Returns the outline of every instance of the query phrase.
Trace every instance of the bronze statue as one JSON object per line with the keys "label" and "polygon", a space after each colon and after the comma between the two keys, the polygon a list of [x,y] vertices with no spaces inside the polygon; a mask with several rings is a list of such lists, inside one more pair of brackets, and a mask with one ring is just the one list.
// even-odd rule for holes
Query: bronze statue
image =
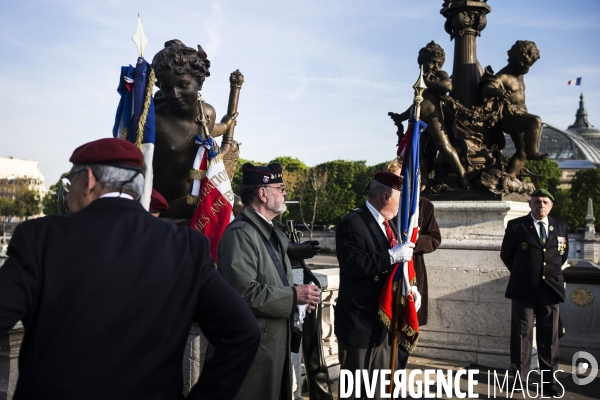
{"label": "bronze statue", "polygon": [[[205,53],[199,45],[197,50],[186,46],[179,40],[174,39],[165,43],[165,47],[155,55],[152,64],[160,91],[156,97],[156,138],[153,163],[154,177],[153,186],[169,201],[169,210],[160,216],[175,218],[191,218],[196,207],[187,203],[187,195],[192,181],[190,170],[197,151],[195,144],[195,135],[205,138],[200,119],[200,106],[199,93],[206,77],[210,76],[210,62]],[[208,120],[208,129],[212,138],[224,135],[235,123],[237,113],[225,115],[217,124],[215,108],[207,103],[201,103]]]}
{"label": "bronze statue", "polygon": [[[421,136],[421,173],[423,186],[427,186],[432,157],[425,154],[427,147],[427,140],[431,141],[444,160],[457,175],[463,188],[470,189],[470,184],[467,178],[465,169],[461,163],[458,153],[451,143],[445,126],[441,98],[452,90],[452,83],[447,72],[441,69],[445,61],[445,51],[432,40],[428,45],[420,50],[417,61],[419,65],[423,66],[424,80],[427,87],[423,94],[424,99],[421,105],[420,119],[427,124],[427,128]],[[411,117],[412,107],[401,114],[388,113],[397,125]]]}
{"label": "bronze statue", "polygon": [[525,101],[525,91],[524,76],[530,68],[540,57],[539,52],[534,42],[518,40],[508,52],[508,65],[501,69],[497,74],[493,75],[489,66],[480,83],[482,96],[498,103],[498,108],[502,110],[500,119],[496,125],[496,128],[508,133],[515,144],[516,152],[511,158],[505,171],[514,177],[523,167],[527,159],[532,160],[542,160],[547,158],[548,154],[538,153],[538,142],[542,125],[541,117],[528,113]]}

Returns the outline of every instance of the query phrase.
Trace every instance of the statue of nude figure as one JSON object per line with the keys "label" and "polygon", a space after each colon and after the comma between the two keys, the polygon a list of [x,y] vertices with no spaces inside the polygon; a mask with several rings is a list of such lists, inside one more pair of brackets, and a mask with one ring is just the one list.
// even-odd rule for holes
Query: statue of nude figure
{"label": "statue of nude figure", "polygon": [[[466,176],[466,171],[461,163],[457,152],[450,142],[444,122],[440,97],[445,95],[452,90],[452,83],[448,74],[441,69],[445,61],[445,52],[439,45],[432,41],[419,51],[418,63],[423,66],[424,80],[427,87],[423,94],[424,99],[421,105],[420,119],[427,124],[427,128],[421,136],[421,149],[425,149],[425,141],[430,138],[439,152],[447,163],[457,175],[463,188],[470,189],[470,183]],[[411,107],[402,114],[388,113],[397,125],[411,117]],[[429,173],[426,160],[421,163],[422,177],[422,190],[427,186],[427,177]]]}
{"label": "statue of nude figure", "polygon": [[[156,120],[156,137],[153,164],[154,179],[153,187],[165,197],[169,204],[169,211],[161,213],[161,217],[178,218],[184,219],[192,217],[196,206],[187,204],[187,196],[191,183],[190,172],[197,150],[194,139],[196,135],[205,136],[199,118],[200,113],[198,95],[206,76],[210,76],[210,62],[200,45],[197,50],[188,47],[178,40],[172,40],[165,43],[165,47],[155,55],[152,63],[160,93],[157,97],[155,110]],[[235,121],[236,115],[223,117],[220,124],[215,122],[216,116],[215,109],[209,104],[203,103],[204,111],[209,122],[208,129],[211,136],[216,137],[225,134]]]}
{"label": "statue of nude figure", "polygon": [[538,153],[538,142],[542,126],[542,122],[539,116],[528,113],[525,101],[525,91],[524,76],[530,68],[540,57],[539,52],[534,42],[528,41],[517,41],[508,52],[508,65],[503,68],[491,78],[482,78],[481,91],[483,98],[496,98],[498,102],[504,103],[501,119],[498,124],[503,131],[509,134],[515,145],[516,152],[510,159],[506,172],[513,177],[522,169],[525,164],[526,160],[542,160],[547,158],[548,154]]}

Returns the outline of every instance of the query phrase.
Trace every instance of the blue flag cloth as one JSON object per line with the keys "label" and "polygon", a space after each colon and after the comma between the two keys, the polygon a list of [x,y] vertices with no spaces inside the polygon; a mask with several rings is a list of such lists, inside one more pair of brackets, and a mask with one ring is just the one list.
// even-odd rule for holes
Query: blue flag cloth
{"label": "blue flag cloth", "polygon": [[124,139],[136,145],[143,152],[145,163],[144,168],[145,184],[141,202],[147,210],[149,207],[153,176],[152,169],[152,164],[155,139],[155,119],[153,94],[154,78],[154,72],[150,64],[140,56],[137,61],[136,67],[128,66],[121,67],[121,72],[117,91],[121,97],[117,110],[113,130],[113,137]]}

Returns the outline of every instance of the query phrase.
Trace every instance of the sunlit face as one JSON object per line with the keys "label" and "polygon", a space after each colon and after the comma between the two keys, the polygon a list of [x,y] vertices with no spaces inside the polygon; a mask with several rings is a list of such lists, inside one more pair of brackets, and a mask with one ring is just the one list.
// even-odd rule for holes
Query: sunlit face
{"label": "sunlit face", "polygon": [[553,204],[552,200],[547,197],[532,197],[529,202],[530,209],[532,214],[537,220],[541,220],[545,218],[550,212],[552,208]]}
{"label": "sunlit face", "polygon": [[168,107],[175,112],[184,112],[198,108],[198,92],[201,88],[199,83],[190,73],[179,74],[175,74],[172,70],[168,70],[161,73],[159,81],[160,89]]}
{"label": "sunlit face", "polygon": [[400,191],[396,190],[392,190],[391,195],[386,194],[382,194],[382,196],[385,196],[383,208],[380,210],[380,214],[387,220],[390,220],[396,216],[398,212],[400,197]]}
{"label": "sunlit face", "polygon": [[430,72],[434,74],[440,71],[445,61],[445,59],[441,57],[437,57],[433,56],[426,59],[423,65],[424,72]]}
{"label": "sunlit face", "polygon": [[287,194],[284,184],[277,184],[275,185],[269,185],[264,187],[266,193],[267,201],[266,208],[270,211],[277,214],[283,214],[286,210],[285,197]]}

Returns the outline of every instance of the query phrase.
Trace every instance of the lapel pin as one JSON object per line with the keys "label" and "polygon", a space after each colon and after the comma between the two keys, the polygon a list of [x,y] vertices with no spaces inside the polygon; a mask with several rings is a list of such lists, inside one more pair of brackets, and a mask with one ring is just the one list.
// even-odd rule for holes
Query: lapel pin
{"label": "lapel pin", "polygon": [[525,242],[523,242],[522,245],[522,249],[524,250],[528,250],[528,244]]}
{"label": "lapel pin", "polygon": [[549,230],[552,231],[554,230],[554,227],[553,226],[549,226]]}
{"label": "lapel pin", "polygon": [[530,228],[533,228],[533,226],[530,226]]}

